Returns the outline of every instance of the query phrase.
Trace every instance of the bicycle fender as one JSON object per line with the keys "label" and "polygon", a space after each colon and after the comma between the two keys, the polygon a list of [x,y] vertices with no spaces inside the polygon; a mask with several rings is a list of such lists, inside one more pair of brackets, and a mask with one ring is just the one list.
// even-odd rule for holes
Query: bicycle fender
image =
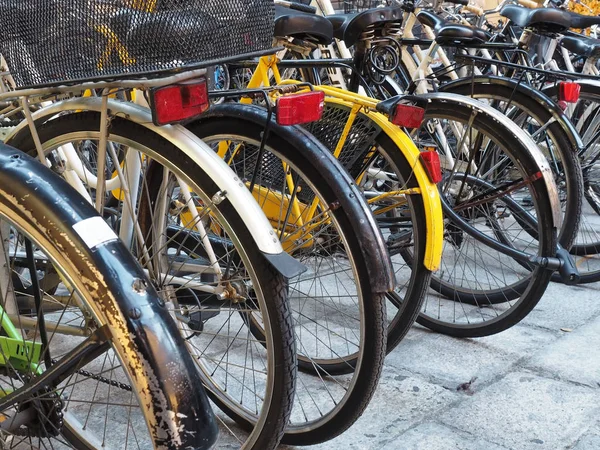
{"label": "bicycle fender", "polygon": [[549,193],[549,197],[551,202],[553,225],[556,229],[560,229],[562,218],[558,192],[550,166],[546,158],[537,145],[529,135],[516,124],[500,112],[484,103],[470,97],[451,93],[437,92],[424,94],[421,97],[431,100],[435,100],[464,105],[475,111],[491,116],[495,121],[502,124],[508,128],[518,139],[524,143],[537,166]]}
{"label": "bicycle fender", "polygon": [[584,145],[582,140],[573,123],[556,102],[550,96],[545,93],[548,88],[538,90],[527,84],[519,83],[515,80],[496,76],[481,76],[477,77],[464,78],[446,83],[439,88],[439,92],[447,92],[460,94],[469,96],[471,83],[483,83],[506,86],[515,91],[516,94],[522,94],[532,98],[547,109],[565,132],[571,144],[574,151],[582,150]]}
{"label": "bicycle fender", "polygon": [[[45,235],[50,237],[60,252],[56,262],[73,270],[73,274],[67,281],[88,297],[90,307],[106,317],[107,332],[112,338],[112,345],[128,365],[134,390],[142,403],[148,406],[151,416],[147,418],[149,429],[159,449],[209,449],[215,441],[219,430],[195,364],[187,350],[183,339],[163,302],[135,259],[90,204],[60,177],[45,167],[37,160],[16,149],[0,143],[0,207],[13,218],[20,216],[22,220],[37,224],[36,230],[29,230],[33,242]],[[72,260],[81,263],[75,268]]]}
{"label": "bicycle fender", "polygon": [[[368,117],[372,120],[388,135],[401,151],[413,169],[414,176],[417,181],[423,199],[427,229],[424,265],[428,270],[434,271],[439,268],[441,261],[443,246],[444,227],[443,214],[439,193],[436,185],[430,181],[426,171],[422,164],[419,151],[411,139],[400,128],[393,124],[383,115],[373,110],[368,112]],[[327,98],[327,102],[348,106],[347,102],[334,98]]]}
{"label": "bicycle fender", "polygon": [[[284,252],[270,224],[258,204],[245,186],[231,169],[216,153],[193,134],[182,126],[178,125],[157,126],[153,124],[150,110],[135,104],[108,99],[108,107],[110,115],[124,117],[137,124],[144,126],[176,146],[194,162],[203,168],[219,188],[221,196],[230,201],[249,229],[258,247],[264,255],[288,269],[282,275],[290,277],[297,275],[303,271],[303,267],[290,261],[291,257]],[[100,112],[102,107],[100,97],[79,97],[53,103],[33,113],[33,118],[36,124],[41,124],[62,112],[91,111]],[[22,132],[30,133],[27,123],[23,121],[8,135],[5,141],[8,144]],[[168,160],[160,162],[168,164]]]}
{"label": "bicycle fender", "polygon": [[[303,168],[298,167],[298,171],[309,170],[324,174],[331,174],[337,182],[332,187],[334,204],[329,205],[333,211],[341,208],[348,215],[363,256],[365,260],[370,283],[374,292],[382,293],[391,291],[395,286],[395,278],[392,264],[382,235],[368,204],[350,176],[328,150],[311,134],[299,126],[282,126],[277,124],[274,119],[269,126],[270,133],[274,133],[297,148],[302,148],[308,166]],[[244,105],[236,103],[226,103],[218,105],[214,105],[197,121],[208,121],[213,117],[242,117],[262,126],[266,124],[267,112],[264,108],[253,105]]]}

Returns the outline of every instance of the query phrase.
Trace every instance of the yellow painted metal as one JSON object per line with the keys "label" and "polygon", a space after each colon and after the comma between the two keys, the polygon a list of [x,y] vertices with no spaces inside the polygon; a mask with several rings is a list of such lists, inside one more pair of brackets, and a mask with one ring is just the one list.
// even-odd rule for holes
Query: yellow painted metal
{"label": "yellow painted metal", "polygon": [[106,47],[97,64],[98,69],[102,70],[109,60],[113,52],[116,52],[121,62],[125,65],[131,65],[136,63],[136,58],[132,57],[127,49],[120,41],[117,35],[106,25],[95,25],[96,31],[97,31],[105,36],[108,40]]}
{"label": "yellow painted metal", "polygon": [[[374,122],[390,137],[400,150],[412,168],[414,176],[419,186],[418,190],[411,190],[402,195],[421,195],[425,209],[427,235],[424,265],[432,271],[438,269],[441,261],[444,227],[442,207],[437,186],[431,182],[420,160],[420,152],[410,138],[398,127],[390,122],[388,118],[376,111],[378,100],[355,93],[328,86],[314,86],[314,90],[325,92],[327,103],[342,105],[350,109],[353,116],[352,121],[358,112],[366,115]],[[277,84],[295,84],[299,81],[291,80],[281,80],[274,55],[261,58],[248,86],[250,89],[269,85],[269,71],[271,71]],[[343,134],[334,151],[334,155],[339,155],[350,130],[351,124],[350,120],[345,126]],[[317,205],[313,202],[310,208],[309,213],[314,214]],[[388,194],[397,196],[399,191]],[[389,205],[390,210],[395,205]]]}
{"label": "yellow painted metal", "polygon": [[[356,96],[364,106],[360,113],[365,114],[379,126],[394,142],[401,151],[412,168],[413,175],[417,181],[425,209],[427,235],[424,266],[433,271],[439,269],[443,247],[444,224],[441,203],[437,186],[430,181],[426,171],[420,160],[420,152],[411,139],[401,129],[394,125],[383,115],[375,111],[376,100],[356,94],[348,95],[345,91],[335,88],[323,86],[316,86],[315,89],[326,91],[326,102],[352,107],[345,99]],[[337,95],[339,90],[340,96],[333,99],[332,95]]]}
{"label": "yellow painted metal", "polygon": [[[306,204],[296,200],[292,206],[292,210],[288,218],[288,222],[281,239],[282,247],[288,252],[313,245],[313,236],[311,233],[314,229],[327,223],[326,221],[316,221],[308,226],[304,226],[304,220],[308,217],[312,217],[307,214],[308,208]],[[277,233],[280,234],[280,228],[285,219],[290,202],[290,195],[284,195],[269,188],[256,185],[253,190],[253,195],[261,207],[266,216]],[[195,229],[196,222],[192,213],[189,209],[185,208],[179,213],[179,218],[183,227],[190,229]],[[196,206],[197,215],[201,217],[204,213],[204,206]],[[211,225],[211,230],[219,235],[221,230]]]}

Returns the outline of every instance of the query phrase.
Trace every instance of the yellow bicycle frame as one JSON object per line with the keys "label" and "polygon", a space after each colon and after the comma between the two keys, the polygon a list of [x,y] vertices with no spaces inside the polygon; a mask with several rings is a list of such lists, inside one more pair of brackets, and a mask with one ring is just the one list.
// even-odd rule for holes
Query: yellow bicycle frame
{"label": "yellow bicycle frame", "polygon": [[[351,92],[328,86],[314,86],[315,90],[324,92],[326,96],[326,103],[341,105],[349,108],[351,112],[333,154],[337,158],[342,149],[356,117],[360,114],[366,115],[371,120],[387,135],[393,140],[411,166],[419,188],[406,189],[392,192],[388,192],[368,201],[372,203],[385,197],[408,195],[421,195],[424,205],[427,231],[425,257],[424,264],[427,269],[434,271],[439,268],[442,252],[444,227],[442,207],[437,186],[429,180],[427,173],[420,160],[420,152],[411,139],[401,129],[390,122],[387,117],[376,111],[377,100]],[[294,80],[282,80],[277,66],[278,58],[274,56],[263,56],[259,61],[257,68],[254,72],[247,87],[251,88],[270,87],[272,78],[277,85],[299,83]],[[243,99],[242,102],[249,103],[250,99]]]}

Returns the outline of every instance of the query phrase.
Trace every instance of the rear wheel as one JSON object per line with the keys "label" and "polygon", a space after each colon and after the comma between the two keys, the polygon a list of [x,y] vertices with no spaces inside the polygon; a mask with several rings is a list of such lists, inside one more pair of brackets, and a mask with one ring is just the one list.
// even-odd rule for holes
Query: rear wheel
{"label": "rear wheel", "polygon": [[[441,267],[432,277],[431,287],[418,320],[423,325],[436,331],[459,337],[478,337],[500,332],[522,320],[541,298],[550,280],[551,272],[516,261],[511,256],[487,245],[475,237],[479,232],[503,245],[532,255],[553,256],[556,249],[556,231],[553,227],[552,200],[536,160],[523,141],[500,121],[501,117],[489,116],[457,101],[433,99],[428,105],[425,119],[420,129],[414,133],[413,138],[418,146],[432,146],[438,149],[446,176],[440,188],[445,209],[446,229]],[[452,210],[456,215],[449,219]]]}
{"label": "rear wheel", "polygon": [[[131,248],[168,305],[195,360],[204,384],[213,401],[228,415],[244,427],[245,431],[232,427],[227,418],[219,414],[222,431],[219,444],[257,449],[272,448],[277,445],[290,414],[293,397],[296,366],[294,341],[287,297],[287,282],[268,263],[258,249],[246,225],[228,200],[219,196],[219,189],[206,172],[175,146],[144,127],[120,118],[113,118],[110,128],[106,166],[107,187],[104,216]],[[48,159],[56,167],[64,167],[64,155],[70,145],[83,167],[98,167],[87,162],[97,160],[100,118],[98,113],[86,112],[62,116],[39,127],[38,132]],[[264,335],[260,340],[255,337],[244,319],[249,314],[262,324]],[[28,151],[34,147],[26,136],[12,144]],[[91,181],[83,185],[92,200],[98,194]],[[138,194],[135,202],[123,194],[123,186]]]}
{"label": "rear wheel", "polygon": [[[577,266],[581,274],[581,283],[600,281],[600,139],[600,87],[585,82],[580,84],[581,88],[579,100],[574,104],[569,104],[565,112],[572,121],[580,135],[584,145],[584,150],[580,151],[578,155],[582,169],[584,200],[581,217],[581,224],[575,245],[571,248],[571,252],[575,257]],[[556,86],[551,86],[543,91],[552,98],[558,101],[558,94]]]}
{"label": "rear wheel", "polygon": [[[425,209],[422,194],[405,194],[411,190],[420,188],[411,165],[398,145],[367,115],[358,114],[353,123],[337,158],[355,180],[369,203],[386,242],[395,273],[396,289],[386,295],[388,324],[387,351],[392,351],[404,337],[412,325],[421,307],[431,274],[424,264],[427,236]],[[350,108],[326,99],[326,107],[320,120],[305,127],[334,154],[338,141],[350,115]]]}
{"label": "rear wheel", "polygon": [[[28,195],[22,186],[8,194],[3,189],[0,195],[0,302],[2,309],[0,392],[0,448],[7,449],[74,448],[78,449],[117,448],[152,448],[169,443],[152,439],[149,427],[178,426],[174,417],[160,422],[158,404],[163,408],[184,398],[186,386],[179,374],[185,365],[170,356],[163,358],[169,347],[160,341],[152,344],[164,362],[179,364],[170,383],[182,382],[180,396],[167,399],[168,393],[160,388],[164,380],[156,381],[154,369],[159,360],[150,360],[151,355],[142,355],[138,344],[145,339],[144,332],[134,335],[116,299],[123,295],[147,296],[145,313],[156,325],[164,342],[170,339],[168,333],[175,330],[148,304],[159,299],[152,289],[134,293],[129,291],[136,276],[143,275],[119,242],[104,243],[90,250],[88,243],[71,229],[72,225],[95,217],[81,215],[83,210],[77,196],[49,200],[38,196],[43,187],[36,181],[37,173],[30,173],[31,188]],[[54,221],[62,216],[56,212],[59,204],[70,212],[65,223]],[[10,396],[29,388],[20,401],[10,402]],[[17,191],[28,198],[29,204],[22,203],[13,196]],[[35,386],[42,377],[48,377],[42,386]],[[137,277],[137,282],[144,287],[144,280]],[[208,436],[211,430],[197,430]],[[60,377],[53,377],[53,373],[61,372]],[[173,439],[172,433],[162,433]]]}
{"label": "rear wheel", "polygon": [[[365,261],[358,240],[367,238],[354,233],[349,214],[337,204],[335,183],[342,183],[337,169],[325,174],[321,165],[315,165],[303,149],[279,136],[276,130],[271,127],[263,152],[259,148],[264,125],[243,118],[244,111],[267,116],[255,106],[234,105],[238,112],[234,115],[215,108],[210,115],[188,126],[190,130],[218,152],[253,192],[278,234],[284,249],[307,267],[307,272],[289,281],[290,295],[300,370],[306,374],[299,373],[294,408],[282,442],[297,445],[313,444],[329,440],[346,430],[363,412],[375,390],[385,355],[385,296],[372,291],[366,264],[378,266],[381,261]],[[260,324],[255,323],[255,335],[262,336]]]}

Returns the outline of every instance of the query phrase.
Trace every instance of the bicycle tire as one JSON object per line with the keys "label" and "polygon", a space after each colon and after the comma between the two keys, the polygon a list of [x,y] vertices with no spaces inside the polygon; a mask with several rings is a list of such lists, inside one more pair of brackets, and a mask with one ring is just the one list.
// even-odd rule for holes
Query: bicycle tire
{"label": "bicycle tire", "polygon": [[[459,323],[441,319],[441,300],[438,300],[438,318],[427,313],[428,303],[427,299],[417,322],[435,331],[457,337],[480,337],[498,333],[519,322],[533,309],[544,293],[551,277],[551,272],[538,267],[521,273],[522,280],[516,282],[516,286],[503,286],[496,288],[489,288],[479,294],[472,289],[467,289],[450,282],[441,282],[439,272],[432,277],[433,290],[440,292],[451,302],[450,307],[456,308],[456,302],[464,309],[463,302],[476,305],[473,314],[480,313],[480,306],[490,307],[501,304],[509,308],[499,313],[495,310],[488,313],[497,315],[490,320],[479,323],[471,323],[467,313],[461,319],[467,322]],[[494,117],[480,112],[473,119],[471,108],[453,101],[438,100],[430,95],[430,101],[426,112],[425,123],[432,118],[464,122],[472,119],[472,126],[483,136],[500,147],[514,165],[524,175],[523,180],[529,180],[537,172],[539,167],[523,141]],[[539,231],[538,252],[542,255],[554,255],[556,243],[556,232],[553,228],[553,220],[550,195],[542,178],[529,184],[535,193],[535,207]],[[451,236],[447,233],[442,260],[442,266],[452,267],[456,259],[444,264],[444,257],[456,243],[449,244]],[[456,309],[453,309],[451,319],[456,320]],[[510,297],[516,299],[514,306],[510,304]],[[508,262],[513,265],[518,263],[509,258]],[[432,299],[433,295],[430,291],[428,299]],[[497,258],[502,255],[497,251]],[[488,302],[488,296],[493,298]]]}
{"label": "bicycle tire", "polygon": [[[260,311],[269,323],[269,336],[266,360],[265,391],[260,393],[264,402],[257,413],[257,418],[251,418],[251,414],[244,404],[232,397],[236,390],[221,386],[222,380],[213,380],[209,368],[201,368],[200,373],[208,395],[220,408],[240,425],[248,430],[249,434],[242,443],[245,449],[275,449],[280,439],[292,408],[296,373],[295,346],[287,297],[287,283],[281,274],[274,270],[259,251],[246,226],[229,201],[222,201],[210,214],[219,214],[219,225],[235,234],[238,253],[244,262],[249,262],[248,270],[252,270],[256,293],[260,288]],[[205,171],[174,145],[146,128],[122,118],[114,118],[111,122],[108,142],[126,142],[130,145],[137,144],[148,158],[186,180],[195,191],[210,199],[220,190]],[[49,121],[38,127],[38,134],[45,149],[52,150],[60,142],[69,142],[76,139],[95,139],[99,136],[100,114],[93,112],[83,112],[65,115]],[[29,133],[16,137],[13,144],[31,152],[34,147]],[[140,218],[140,224],[149,213],[145,207],[147,214]],[[149,199],[148,195],[142,195],[142,200]],[[194,357],[199,362],[204,358]],[[148,191],[152,187],[146,184]],[[190,331],[181,329],[182,333]]]}
{"label": "bicycle tire", "polygon": [[[352,231],[351,218],[343,208],[336,208],[328,211],[335,226],[335,233],[342,238],[347,253],[355,268],[354,272],[362,293],[358,296],[364,333],[360,347],[356,355],[343,356],[341,361],[313,358],[299,349],[307,349],[300,325],[295,328],[299,348],[298,361],[300,370],[321,378],[352,373],[352,380],[342,399],[330,411],[321,406],[319,418],[302,422],[303,411],[302,402],[315,401],[312,395],[324,395],[320,393],[310,394],[311,389],[300,372],[296,393],[296,407],[282,440],[285,445],[308,445],[320,443],[336,437],[352,425],[364,411],[374,393],[382,368],[385,352],[385,294],[373,293],[367,274],[366,264],[380,265],[379,261],[364,261],[358,241],[359,237]],[[244,142],[244,148],[258,148],[263,130],[266,111],[253,105],[225,105],[211,109],[209,113],[186,127],[209,145],[228,140],[234,142]],[[261,167],[276,167],[284,161],[299,178],[295,185],[302,183],[302,193],[306,196],[316,194],[323,205],[334,205],[337,200],[332,186],[340,180],[337,169],[331,171],[332,176],[323,172],[323,167],[316,166],[313,160],[306,157],[303,149],[279,136],[276,129],[270,128],[265,149],[269,164],[261,162]],[[241,170],[240,177],[248,179],[243,165],[237,170],[234,161],[231,166],[236,171]],[[262,118],[262,122],[246,118],[244,114],[255,114]],[[240,153],[239,157],[241,161],[251,160],[249,156]],[[295,310],[294,314],[299,325],[302,314]],[[295,290],[301,284],[291,284],[291,289]],[[321,159],[330,156],[325,153]],[[328,389],[324,383],[321,389]],[[306,139],[310,140],[310,135],[306,134]],[[331,164],[336,162],[330,157]]]}
{"label": "bicycle tire", "polygon": [[[571,249],[571,254],[580,257],[576,262],[581,274],[580,283],[589,283],[600,281],[600,266],[597,260],[600,253],[600,232],[595,224],[600,213],[600,198],[598,198],[600,177],[594,162],[597,152],[593,149],[597,144],[593,144],[591,149],[580,150],[578,154],[583,171],[584,196],[585,204],[579,234],[579,239]],[[578,82],[580,86],[580,94],[578,102],[567,106],[565,111],[572,121],[580,135],[585,146],[589,145],[593,138],[597,143],[596,133],[599,129],[596,116],[600,101],[600,88],[592,81],[582,80]],[[553,100],[558,101],[558,89],[556,85],[550,85],[541,90]],[[589,214],[590,220],[586,219]]]}
{"label": "bicycle tire", "polygon": [[[92,450],[101,445],[108,448],[127,446],[129,433],[120,436],[123,427],[107,416],[101,421],[105,427],[98,437],[92,435],[98,427],[98,422],[79,419],[75,416],[79,411],[85,417],[77,402],[86,401],[91,407],[85,408],[89,419],[96,394],[101,409],[116,415],[139,408],[147,424],[137,424],[135,443],[146,445],[179,448],[191,445],[207,448],[215,441],[216,427],[211,417],[203,416],[211,407],[201,397],[187,392],[199,379],[187,353],[181,353],[182,341],[167,311],[161,304],[157,293],[148,282],[141,268],[119,240],[108,235],[94,242],[90,233],[82,233],[81,225],[102,232],[95,219],[103,223],[92,207],[59,177],[23,153],[1,145],[2,179],[0,186],[0,215],[10,230],[10,237],[3,234],[1,251],[14,262],[24,242],[32,270],[40,263],[37,273],[48,272],[47,260],[61,276],[62,298],[72,290],[77,291],[78,303],[72,303],[72,294],[58,307],[47,308],[55,298],[41,298],[33,325],[26,322],[28,316],[20,312],[20,302],[16,302],[13,324],[28,342],[41,341],[46,347],[39,356],[40,365],[21,368],[2,350],[4,369],[1,377],[3,384],[13,370],[22,375],[16,377],[17,382],[28,380],[34,384],[55,357],[68,357],[68,345],[79,346],[86,335],[68,334],[80,329],[73,312],[85,309],[93,322],[85,326],[102,333],[119,364],[113,368],[105,360],[99,368],[96,362],[105,349],[90,356],[82,352],[80,359],[63,374],[65,384],[48,381],[39,392],[19,403],[18,413],[33,408],[43,419],[34,417],[16,429],[18,440],[8,443],[35,448],[53,447],[52,439],[61,435],[75,448]],[[109,390],[99,388],[102,377],[116,390],[129,388],[130,399],[123,412]],[[147,441],[140,427],[154,427],[154,434],[159,440]],[[61,320],[71,303],[73,310],[62,325]],[[139,308],[134,317],[130,310],[122,310],[127,303],[132,308]],[[95,389],[87,384],[86,378],[99,381]],[[2,446],[9,437],[4,430],[0,439]],[[6,296],[2,300],[6,309],[9,292],[5,285]],[[192,435],[180,434],[176,429],[188,429]],[[132,419],[129,414],[125,427],[129,431]],[[55,369],[64,360],[60,359],[51,363]],[[170,366],[169,379],[166,379],[165,368]],[[2,417],[8,420],[7,410],[3,410]],[[64,440],[56,439],[56,444],[65,445]],[[4,327],[3,336],[11,335]],[[108,439],[106,426],[111,427]],[[169,410],[174,416],[164,415]]]}
{"label": "bicycle tire", "polygon": [[[581,218],[581,212],[583,196],[583,177],[577,153],[568,136],[558,121],[554,120],[551,112],[547,107],[525,92],[519,91],[518,95],[512,87],[490,79],[485,82],[477,82],[450,87],[446,85],[440,89],[444,92],[451,92],[478,99],[490,99],[496,101],[509,102],[517,107],[517,111],[505,112],[512,121],[519,120],[523,114],[533,118],[539,125],[550,124],[546,129],[545,134],[549,135],[551,140],[554,144],[551,152],[544,152],[548,159],[552,158],[552,152],[558,153],[559,159],[550,161],[550,166],[554,172],[556,182],[565,193],[560,195],[561,203],[564,207],[563,220],[559,236],[559,242],[563,248],[569,249],[574,245]],[[559,174],[553,169],[560,167]]]}

